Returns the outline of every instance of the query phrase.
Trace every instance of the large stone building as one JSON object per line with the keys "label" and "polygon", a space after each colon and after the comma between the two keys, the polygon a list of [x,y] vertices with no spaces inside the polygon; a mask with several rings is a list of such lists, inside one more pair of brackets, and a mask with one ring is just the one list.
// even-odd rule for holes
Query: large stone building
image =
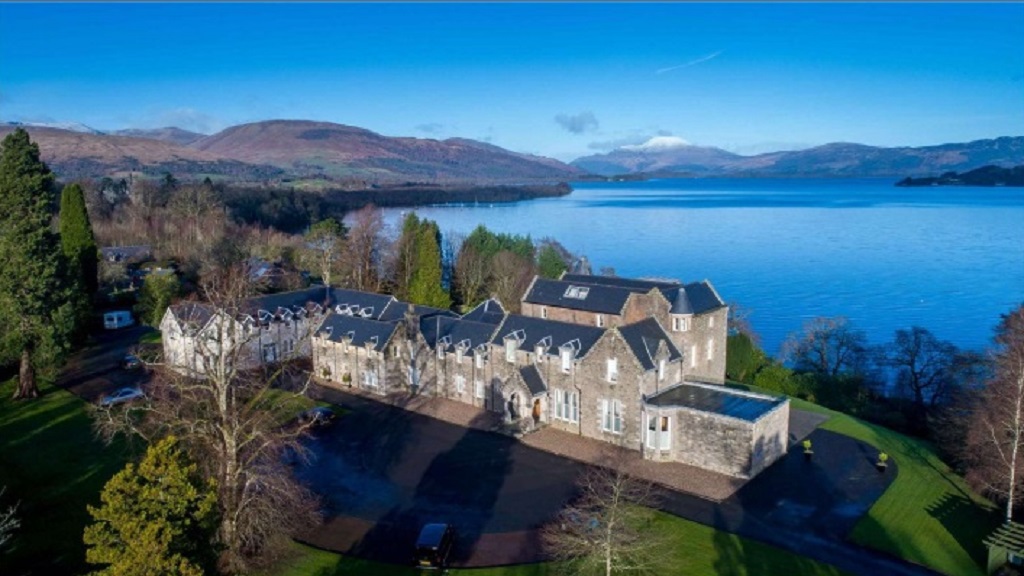
{"label": "large stone building", "polygon": [[534,279],[522,300],[522,314],[510,314],[495,300],[485,301],[465,315],[404,303],[390,296],[323,287],[249,299],[229,318],[199,303],[172,305],[162,321],[166,362],[197,377],[209,370],[210,343],[223,333],[243,344],[239,366],[254,367],[296,356],[311,357],[314,376],[327,386],[356,387],[376,394],[440,396],[503,415],[508,424],[526,434],[543,426],[624,446],[654,461],[678,461],[738,477],[752,477],[787,451],[789,402],[785,400],[728,389],[717,384],[724,382],[728,309],[708,281],[690,284],[567,274],[559,280]]}

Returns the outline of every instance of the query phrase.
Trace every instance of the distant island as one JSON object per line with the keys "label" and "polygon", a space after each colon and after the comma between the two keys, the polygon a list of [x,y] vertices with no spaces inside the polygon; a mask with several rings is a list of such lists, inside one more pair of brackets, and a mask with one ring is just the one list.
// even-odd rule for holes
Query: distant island
{"label": "distant island", "polygon": [[908,177],[896,183],[896,186],[999,186],[1024,187],[1024,164],[1010,168],[1005,168],[993,165],[988,165],[960,174],[954,171],[946,172],[937,177],[926,177],[916,178]]}

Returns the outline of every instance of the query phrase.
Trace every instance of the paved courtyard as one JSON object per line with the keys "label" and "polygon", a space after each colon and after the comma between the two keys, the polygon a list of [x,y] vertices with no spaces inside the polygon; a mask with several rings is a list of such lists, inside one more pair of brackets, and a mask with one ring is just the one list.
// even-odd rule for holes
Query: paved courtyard
{"label": "paved courtyard", "polygon": [[[318,433],[308,444],[315,457],[308,465],[298,465],[298,473],[325,499],[328,522],[302,539],[318,547],[385,562],[407,563],[420,524],[432,521],[452,522],[460,531],[453,557],[454,565],[466,567],[541,561],[545,558],[536,531],[572,497],[574,480],[590,457],[603,462],[603,453],[572,435],[545,430],[520,440],[486,431],[495,425],[493,416],[454,402],[428,399],[401,400],[407,410],[361,395],[318,386],[311,394],[349,409],[331,428]],[[663,489],[659,507],[673,514],[787,549],[837,566],[855,574],[929,574],[933,572],[844,542],[845,535],[898,473],[893,464],[885,475],[874,469],[874,451],[869,446],[835,433],[814,429],[822,420],[820,416],[793,410],[791,453],[747,484],[733,480],[705,490],[723,498],[701,497],[675,490]],[[815,460],[805,461],[798,440],[809,434],[815,445]]]}

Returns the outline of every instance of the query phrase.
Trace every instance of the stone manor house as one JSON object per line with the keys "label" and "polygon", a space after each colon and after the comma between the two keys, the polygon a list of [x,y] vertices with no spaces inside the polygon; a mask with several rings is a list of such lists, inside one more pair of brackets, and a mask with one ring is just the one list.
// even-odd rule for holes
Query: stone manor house
{"label": "stone manor house", "polygon": [[324,385],[342,388],[356,387],[380,395],[418,394],[443,397],[503,415],[507,423],[525,433],[545,426],[630,448],[655,461],[677,461],[741,478],[751,478],[787,452],[789,400],[724,388],[728,308],[708,281],[690,283],[565,274],[558,280],[535,278],[521,299],[521,314],[509,314],[495,299],[485,301],[465,315],[401,302],[391,296],[323,287],[250,299],[240,318],[222,320],[196,303],[172,305],[161,323],[167,364],[200,377],[204,370],[202,347],[214,326],[221,330],[226,320],[244,338],[246,350],[239,361],[251,367],[293,356],[311,357],[313,374]]}

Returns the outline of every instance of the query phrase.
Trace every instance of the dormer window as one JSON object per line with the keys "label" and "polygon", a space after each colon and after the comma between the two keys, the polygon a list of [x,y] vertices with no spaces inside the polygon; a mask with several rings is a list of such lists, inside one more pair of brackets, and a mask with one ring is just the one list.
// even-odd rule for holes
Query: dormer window
{"label": "dormer window", "polygon": [[560,352],[561,364],[561,368],[562,372],[567,374],[571,372],[572,364],[573,350],[570,348],[562,348]]}
{"label": "dormer window", "polygon": [[569,298],[581,300],[585,300],[589,292],[589,287],[570,285],[564,294],[564,298]]}
{"label": "dormer window", "polygon": [[464,351],[460,346],[456,351],[456,363],[458,364],[462,364],[463,362]]}
{"label": "dormer window", "polygon": [[484,369],[484,362],[485,358],[481,350],[478,349],[474,354],[475,358],[475,364],[476,368],[480,369]]}
{"label": "dormer window", "polygon": [[516,357],[516,352],[518,341],[512,338],[505,339],[505,349],[506,361],[510,363],[515,363]]}
{"label": "dormer window", "polygon": [[542,363],[544,358],[545,353],[545,349],[543,345],[538,344],[535,348],[535,357],[538,364]]}

